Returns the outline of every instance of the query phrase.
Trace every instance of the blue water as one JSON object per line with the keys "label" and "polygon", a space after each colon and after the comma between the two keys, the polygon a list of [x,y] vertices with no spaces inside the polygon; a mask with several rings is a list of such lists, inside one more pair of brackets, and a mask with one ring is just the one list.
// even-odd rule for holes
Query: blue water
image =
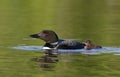
{"label": "blue water", "polygon": [[[95,54],[108,53],[115,53],[117,54],[115,55],[120,54],[120,48],[114,47],[104,47],[100,49],[90,49],[92,50],[78,49],[70,50],[58,49],[57,51],[60,53],[79,53],[79,52],[83,54]],[[16,46],[14,47],[10,47],[10,48],[18,50],[32,51],[44,51],[43,47],[41,46]]]}

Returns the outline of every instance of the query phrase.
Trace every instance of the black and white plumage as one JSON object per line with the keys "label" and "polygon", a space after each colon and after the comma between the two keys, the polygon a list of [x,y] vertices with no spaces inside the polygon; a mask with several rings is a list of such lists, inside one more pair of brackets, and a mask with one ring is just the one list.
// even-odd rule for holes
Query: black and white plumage
{"label": "black and white plumage", "polygon": [[29,35],[34,38],[38,38],[45,41],[46,42],[44,46],[45,47],[53,48],[57,47],[59,49],[83,49],[85,45],[85,44],[72,40],[65,40],[59,39],[57,35],[54,31],[50,30],[43,30],[43,31],[37,34],[35,34]]}

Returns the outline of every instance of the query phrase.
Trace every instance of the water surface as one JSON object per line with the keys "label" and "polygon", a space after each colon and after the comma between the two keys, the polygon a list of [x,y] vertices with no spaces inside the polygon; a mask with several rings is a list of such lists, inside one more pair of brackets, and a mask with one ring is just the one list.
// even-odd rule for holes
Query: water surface
{"label": "water surface", "polygon": [[48,1],[49,0],[41,1],[37,0],[33,1],[26,0],[26,1],[21,0],[13,1],[5,0],[7,1],[1,1],[0,4],[1,7],[0,8],[1,13],[0,14],[0,36],[1,34],[0,41],[1,39],[0,45],[3,46],[14,46],[19,44],[36,45],[43,45],[44,43],[43,41],[39,40],[33,40],[27,41],[22,39],[29,37],[30,34],[37,33],[44,29],[48,29],[53,30],[58,34],[60,38],[67,39],[78,39],[78,41],[83,41],[87,39],[89,39],[93,41],[95,43],[105,46],[112,46],[119,47],[120,45],[120,39],[119,41],[120,35],[119,37],[120,33],[119,30],[120,28],[119,17],[120,19],[119,2],[118,0],[100,0],[102,1],[94,0],[89,1],[85,0],[75,0],[77,1],[68,0],[54,1],[56,0]]}
{"label": "water surface", "polygon": [[[39,51],[35,51],[29,52],[24,52],[27,50],[14,49],[10,48],[12,47],[27,46],[40,46],[44,45],[44,41],[37,39],[29,39],[29,35],[31,34],[40,32],[41,30],[48,29],[53,30],[58,34],[59,38],[66,39],[77,39],[77,41],[83,41],[89,39],[93,41],[93,43],[101,45],[104,47],[108,47],[107,51],[113,52],[115,50],[116,52],[119,51],[120,45],[120,39],[119,41],[120,35],[120,21],[119,23],[120,17],[120,1],[118,0],[1,0],[0,3],[0,75],[3,77],[16,77],[16,75],[19,77],[39,77],[40,75],[44,77],[60,77],[62,72],[63,73],[62,77],[72,77],[79,74],[84,75],[81,77],[89,77],[82,74],[83,70],[84,69],[79,68],[81,69],[80,73],[78,70],[79,67],[75,66],[74,70],[69,70],[67,63],[60,63],[62,64],[64,68],[58,67],[58,68],[62,70],[59,70],[53,74],[40,71],[41,69],[36,68],[37,63],[33,63],[30,61],[31,57],[40,56],[44,53],[37,54],[35,53]],[[109,71],[108,66],[105,66],[105,69],[107,69],[107,74],[103,75],[103,73],[99,76],[107,76],[109,72],[110,73],[109,77],[113,75],[117,75],[118,74],[118,70],[116,68],[115,72],[111,73],[111,70]],[[100,75],[101,71],[97,71],[97,75],[99,73]],[[84,62],[87,62],[88,57]],[[99,62],[95,64],[101,64]],[[62,71],[64,70],[68,71],[66,72]],[[110,60],[112,61],[110,62],[116,62],[114,61]],[[111,49],[112,47],[114,50]],[[113,66],[115,66],[114,63]],[[93,63],[95,62],[90,62]],[[103,64],[105,63],[104,61]],[[86,63],[89,64],[91,63]],[[89,72],[88,70],[87,73]],[[90,74],[85,74],[88,75]],[[109,49],[110,46],[110,50]]]}

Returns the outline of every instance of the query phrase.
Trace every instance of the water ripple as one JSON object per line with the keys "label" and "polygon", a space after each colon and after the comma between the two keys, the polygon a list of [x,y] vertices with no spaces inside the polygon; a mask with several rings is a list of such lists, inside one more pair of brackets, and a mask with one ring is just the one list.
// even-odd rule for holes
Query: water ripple
{"label": "water ripple", "polygon": [[[76,53],[80,52],[84,54],[95,54],[106,53],[120,53],[120,48],[114,47],[104,47],[100,49],[93,49],[89,50],[81,49],[76,49],[72,50],[74,49],[70,50],[58,49],[58,52],[61,53]],[[17,46],[13,47],[10,48],[20,50],[31,51],[40,51],[44,50],[42,46]],[[117,55],[119,54],[115,54]]]}

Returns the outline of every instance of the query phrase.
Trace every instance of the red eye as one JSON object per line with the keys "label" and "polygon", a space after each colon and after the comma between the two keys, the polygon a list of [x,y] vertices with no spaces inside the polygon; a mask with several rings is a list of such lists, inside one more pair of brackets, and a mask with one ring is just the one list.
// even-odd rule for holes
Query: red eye
{"label": "red eye", "polygon": [[50,34],[45,34],[45,38],[46,37]]}

